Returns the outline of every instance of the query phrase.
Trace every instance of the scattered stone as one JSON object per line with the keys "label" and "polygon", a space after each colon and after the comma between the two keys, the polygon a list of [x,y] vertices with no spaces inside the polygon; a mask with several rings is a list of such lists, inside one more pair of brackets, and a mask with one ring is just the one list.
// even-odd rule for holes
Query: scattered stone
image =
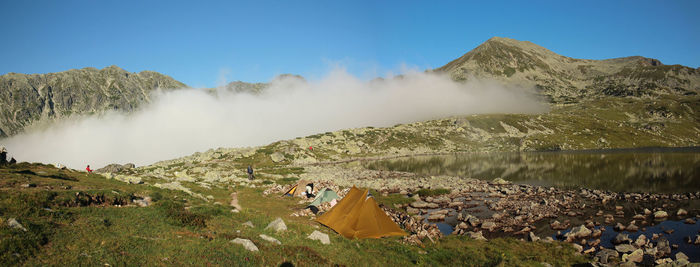
{"label": "scattered stone", "polygon": [[435,203],[431,203],[418,200],[420,201],[416,201],[410,204],[411,207],[422,209],[428,208],[429,209],[439,208],[439,204]]}
{"label": "scattered stone", "polygon": [[644,220],[645,218],[645,216],[641,214],[637,214],[633,216],[633,219],[638,220]]}
{"label": "scattered stone", "polygon": [[264,230],[271,229],[276,232],[286,231],[287,229],[286,225],[282,219],[278,217],[278,218],[271,222]]}
{"label": "scattered stone", "polygon": [[468,236],[473,239],[478,240],[487,241],[487,240],[483,235],[482,231],[477,231],[479,232],[468,232],[467,235]]}
{"label": "scattered stone", "polygon": [[146,207],[151,205],[152,201],[151,197],[149,196],[147,196],[141,199],[136,199],[132,201],[135,204],[141,207]]}
{"label": "scattered stone", "polygon": [[646,207],[643,212],[644,212],[645,215],[649,215],[653,213],[648,209]]}
{"label": "scattered stone", "polygon": [[688,261],[689,259],[687,255],[686,255],[682,252],[677,252],[675,256],[676,260],[684,260]]}
{"label": "scattered stone", "polygon": [[252,222],[253,221],[248,221],[244,223],[241,225],[247,226],[253,228],[254,228],[254,226]]}
{"label": "scattered stone", "polygon": [[592,231],[583,225],[580,225],[580,226],[572,228],[573,229],[563,236],[569,240],[583,238],[585,238],[591,235]]}
{"label": "scattered stone", "polygon": [[689,213],[687,211],[681,208],[681,209],[678,210],[676,214],[678,216],[685,216]]}
{"label": "scattered stone", "polygon": [[583,247],[581,245],[574,243],[572,244],[573,248],[577,251],[575,252],[581,253],[583,251]]}
{"label": "scattered stone", "polygon": [[630,232],[634,232],[638,231],[639,227],[635,225],[635,221],[633,220],[629,225],[625,227],[626,230]]}
{"label": "scattered stone", "polygon": [[492,232],[497,226],[494,222],[490,221],[485,221],[487,222],[482,223],[481,228],[489,231]]}
{"label": "scattered stone", "polygon": [[644,253],[643,252],[641,249],[638,249],[629,254],[623,254],[622,259],[623,262],[631,262],[638,263],[642,262]]}
{"label": "scattered stone", "polygon": [[671,248],[669,244],[669,241],[662,237],[657,242],[657,246],[656,246],[659,256],[665,256],[670,255],[671,251]]}
{"label": "scattered stone", "polygon": [[501,178],[496,178],[494,179],[493,179],[492,183],[496,185],[507,185],[511,183]]}
{"label": "scattered stone", "polygon": [[688,218],[684,220],[684,223],[687,224],[695,224],[696,222],[695,220],[691,218]]}
{"label": "scattered stone", "polygon": [[643,234],[642,233],[634,242],[635,246],[640,247],[644,246],[647,242],[647,239],[645,235]]}
{"label": "scattered stone", "polygon": [[620,244],[615,246],[615,250],[621,253],[628,253],[636,250],[637,248],[629,244]]}
{"label": "scattered stone", "polygon": [[624,244],[622,243],[628,244],[632,241],[629,237],[628,234],[620,233],[619,234],[615,236],[615,237],[612,241],[612,243],[616,245],[619,244]]}
{"label": "scattered stone", "polygon": [[278,240],[272,237],[268,236],[264,234],[260,234],[259,237],[266,241],[280,245],[281,245],[281,242]]}
{"label": "scattered stone", "polygon": [[540,240],[541,239],[532,232],[529,232],[528,237],[528,241],[535,242]]}
{"label": "scattered stone", "polygon": [[654,213],[654,218],[657,219],[664,219],[668,217],[668,216],[667,212],[660,210],[655,212]]}
{"label": "scattered stone", "polygon": [[588,249],[583,251],[584,254],[590,254],[594,252],[596,251],[594,250],[596,250],[594,246],[592,246]]}
{"label": "scattered stone", "polygon": [[605,248],[601,248],[601,250],[596,253],[595,258],[597,258],[599,262],[603,264],[607,264],[610,262],[610,258],[614,259],[618,259],[619,255],[617,251]]}
{"label": "scattered stone", "polygon": [[237,238],[231,241],[233,243],[239,244],[244,246],[244,248],[250,251],[259,251],[259,250],[255,244],[250,240],[246,239]]}
{"label": "scattered stone", "polygon": [[313,240],[317,240],[326,245],[330,244],[330,239],[328,235],[324,233],[315,230],[306,238]]}
{"label": "scattered stone", "polygon": [[12,228],[21,230],[25,232],[29,231],[28,230],[14,218],[10,218],[7,222],[8,226]]}
{"label": "scattered stone", "polygon": [[233,192],[229,195],[231,196],[230,206],[231,206],[240,211],[242,208],[238,202],[237,193],[238,192]]}

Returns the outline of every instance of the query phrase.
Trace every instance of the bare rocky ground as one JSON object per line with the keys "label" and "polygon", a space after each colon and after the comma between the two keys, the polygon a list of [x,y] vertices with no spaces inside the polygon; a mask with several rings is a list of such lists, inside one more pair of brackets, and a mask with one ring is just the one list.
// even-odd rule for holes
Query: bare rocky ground
{"label": "bare rocky ground", "polygon": [[[168,184],[157,178],[155,186],[184,191],[204,199],[208,198],[182,184],[210,187],[224,186],[231,183],[251,187],[265,187],[264,195],[285,193],[289,186],[277,183],[283,177],[308,180],[315,183],[317,189],[329,187],[343,196],[351,186],[372,189],[383,196],[396,196],[404,200],[382,208],[411,235],[404,238],[405,242],[419,245],[428,240],[436,240],[444,236],[435,224],[442,223],[452,226],[452,232],[445,234],[466,235],[476,239],[489,239],[499,237],[513,237],[534,242],[565,242],[573,244],[581,253],[589,256],[593,262],[601,266],[635,263],[644,266],[668,264],[681,264],[696,258],[700,247],[700,228],[689,234],[688,229],[700,226],[697,222],[700,218],[700,192],[681,194],[625,193],[585,189],[565,189],[513,183],[500,179],[490,181],[452,176],[426,176],[405,172],[370,170],[353,163],[295,165],[300,173],[275,174],[281,167],[262,168],[259,172],[260,180],[248,181],[240,170],[222,171],[218,164],[216,168],[198,167],[187,160],[175,162],[186,170],[153,171],[162,178],[167,178]],[[680,232],[672,228],[663,228],[664,222],[682,222],[686,229]],[[309,209],[292,211],[293,216],[316,218]],[[435,190],[446,189],[444,194],[425,196],[416,193],[420,190]],[[130,183],[135,176],[106,174],[118,179],[126,177]],[[688,257],[677,249],[682,245],[684,251],[692,251]],[[330,208],[327,204],[320,207],[322,213]],[[173,162],[166,162],[161,166],[172,166]],[[262,179],[268,179],[275,182],[263,183]],[[299,202],[311,202],[309,198]],[[662,232],[653,233],[660,228]]]}

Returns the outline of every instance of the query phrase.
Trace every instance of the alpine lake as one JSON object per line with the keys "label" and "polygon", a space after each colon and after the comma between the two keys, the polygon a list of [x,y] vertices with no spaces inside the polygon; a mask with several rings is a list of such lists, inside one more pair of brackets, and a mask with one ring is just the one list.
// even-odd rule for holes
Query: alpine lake
{"label": "alpine lake", "polygon": [[[685,148],[652,148],[573,151],[536,152],[461,153],[444,155],[415,156],[362,162],[363,167],[374,170],[409,172],[429,176],[439,176],[443,175],[488,180],[499,178],[518,184],[524,184],[573,190],[584,188],[620,193],[646,193],[672,195],[694,194],[700,191],[700,147],[689,147]],[[688,238],[694,239],[700,232],[700,222],[693,224],[684,223],[683,218],[691,218],[700,219],[700,199],[684,200],[676,205],[688,211],[688,216],[684,217],[675,216],[675,210],[668,211],[671,216],[665,220],[656,220],[637,231],[616,231],[612,225],[599,225],[596,229],[605,228],[601,238],[601,246],[613,248],[612,240],[619,233],[626,233],[633,240],[643,234],[647,237],[660,234],[677,246],[673,253],[680,251],[689,256],[691,261],[700,261],[700,245],[690,243]],[[545,219],[537,223],[538,230],[534,232],[540,236],[550,236],[556,239],[571,230],[556,231],[549,228],[550,221]],[[455,225],[459,223],[454,212],[442,222],[434,222],[446,236],[452,233]],[[638,210],[645,208],[654,210],[654,204],[646,206],[622,201],[618,204]],[[596,210],[584,210],[585,217],[591,218],[595,217]],[[584,218],[570,218],[573,226],[582,224]],[[487,233],[489,237],[510,236],[506,233]],[[556,218],[562,220],[568,218]]]}

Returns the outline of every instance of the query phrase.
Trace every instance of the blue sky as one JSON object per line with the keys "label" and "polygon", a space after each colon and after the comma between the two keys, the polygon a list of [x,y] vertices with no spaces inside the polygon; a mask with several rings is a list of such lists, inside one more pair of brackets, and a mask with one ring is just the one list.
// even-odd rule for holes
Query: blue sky
{"label": "blue sky", "polygon": [[160,1],[0,1],[0,72],[37,73],[56,72],[76,68],[116,65],[133,72],[152,70],[166,74],[191,86],[215,86],[223,80],[232,81],[264,82],[279,74],[288,73],[300,74],[311,79],[321,78],[331,69],[341,67],[364,80],[399,72],[405,66],[420,70],[439,67],[467,52],[493,36],[498,36],[531,41],[562,55],[578,58],[601,59],[637,55],[656,58],[667,64],[680,64],[697,68],[700,64],[700,1],[508,1],[496,3],[489,1]]}

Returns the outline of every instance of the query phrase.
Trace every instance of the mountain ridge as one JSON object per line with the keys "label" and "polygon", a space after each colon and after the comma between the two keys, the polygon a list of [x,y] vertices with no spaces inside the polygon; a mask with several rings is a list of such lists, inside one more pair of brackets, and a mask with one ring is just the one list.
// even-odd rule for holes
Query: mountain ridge
{"label": "mountain ridge", "polygon": [[24,128],[37,122],[63,118],[76,114],[86,114],[103,112],[107,110],[120,110],[131,111],[143,103],[150,101],[150,92],[157,89],[174,89],[188,87],[184,84],[169,76],[152,71],[143,71],[136,73],[132,73],[113,65],[100,69],[89,67],[60,72],[41,74],[31,74],[9,73],[0,76],[0,137],[10,136],[21,132]]}
{"label": "mountain ridge", "polygon": [[697,94],[700,90],[700,72],[696,69],[679,65],[665,65],[656,59],[639,56],[634,56],[600,60],[578,59],[560,55],[531,42],[499,37],[493,37],[460,57],[432,71],[440,73],[445,73],[455,80],[464,81],[474,78],[493,79],[509,83],[533,85],[553,103],[576,103],[585,98],[604,96],[650,96],[668,94]]}

